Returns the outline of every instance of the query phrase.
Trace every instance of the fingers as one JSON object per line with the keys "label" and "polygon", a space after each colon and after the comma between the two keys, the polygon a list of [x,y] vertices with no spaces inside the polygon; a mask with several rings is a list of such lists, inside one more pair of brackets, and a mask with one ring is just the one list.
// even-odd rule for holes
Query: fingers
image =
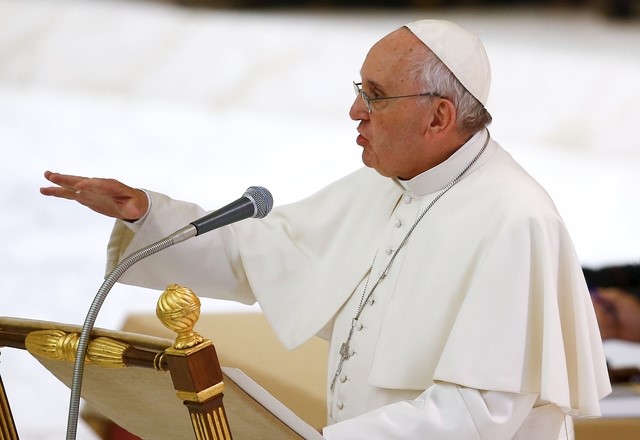
{"label": "fingers", "polygon": [[59,186],[55,187],[44,187],[40,188],[40,192],[44,195],[54,196],[66,198],[73,198],[73,195],[77,193],[78,189],[75,186],[82,181],[87,179],[86,177],[67,175],[46,171],[44,174],[45,179]]}
{"label": "fingers", "polygon": [[115,197],[130,196],[134,189],[114,179],[106,178],[81,178],[73,184],[73,190],[79,190],[83,192],[93,192],[97,194],[100,194],[111,197]]}
{"label": "fingers", "polygon": [[44,177],[51,182],[57,185],[65,187],[72,187],[76,184],[84,180],[88,179],[87,177],[61,174],[49,171],[44,172]]}
{"label": "fingers", "polygon": [[50,171],[46,171],[43,176],[49,181],[58,186],[52,187],[41,187],[40,192],[44,195],[49,195],[78,200],[80,195],[90,196],[82,193],[93,192],[97,194],[111,196],[121,193],[130,188],[113,179],[94,178],[56,173]]}
{"label": "fingers", "polygon": [[42,195],[68,199],[75,200],[77,195],[76,190],[70,190],[65,188],[59,187],[43,187],[39,190]]}
{"label": "fingers", "polygon": [[137,220],[145,214],[148,208],[148,200],[145,192],[128,186],[114,179],[106,178],[89,178],[81,176],[69,175],[46,171],[43,177],[57,186],[44,187],[40,188],[40,193],[44,195],[73,200],[101,214],[111,217],[130,220]]}

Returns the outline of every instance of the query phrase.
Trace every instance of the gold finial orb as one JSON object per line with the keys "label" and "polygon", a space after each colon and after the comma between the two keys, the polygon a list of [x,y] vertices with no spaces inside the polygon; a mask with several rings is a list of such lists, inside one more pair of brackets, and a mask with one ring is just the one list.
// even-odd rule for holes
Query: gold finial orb
{"label": "gold finial orb", "polygon": [[193,331],[193,329],[200,316],[200,300],[190,289],[176,284],[171,284],[165,290],[158,300],[156,310],[156,314],[163,325],[178,334],[173,346],[175,349],[183,349],[190,348],[198,344],[204,340],[199,334]]}

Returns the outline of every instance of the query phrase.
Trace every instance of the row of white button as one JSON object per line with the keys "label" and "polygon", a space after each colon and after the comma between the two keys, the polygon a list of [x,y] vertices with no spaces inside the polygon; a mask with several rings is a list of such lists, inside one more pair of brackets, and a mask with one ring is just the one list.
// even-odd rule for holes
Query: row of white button
{"label": "row of white button", "polygon": [[[339,410],[343,410],[345,406],[345,402],[340,400],[336,402],[336,408]],[[348,380],[348,376],[344,373],[339,376],[338,380],[340,383],[344,383]],[[411,203],[412,199],[410,195],[406,194],[403,198],[403,203],[407,204]],[[403,224],[400,219],[396,218],[393,224],[395,228],[400,228]],[[364,326],[361,322],[357,322],[356,327],[356,331],[363,331]],[[388,255],[392,255],[395,250],[391,248],[387,248],[385,252]],[[373,306],[376,303],[373,297],[369,299],[368,304],[369,306]],[[351,357],[354,353],[353,349],[349,348],[349,354]]]}

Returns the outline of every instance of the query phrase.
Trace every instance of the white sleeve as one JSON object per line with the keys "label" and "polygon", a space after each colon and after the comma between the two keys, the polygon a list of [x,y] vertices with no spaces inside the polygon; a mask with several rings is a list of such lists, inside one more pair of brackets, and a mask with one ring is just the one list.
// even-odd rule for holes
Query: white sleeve
{"label": "white sleeve", "polygon": [[534,394],[522,394],[493,391],[484,391],[463,387],[448,383],[438,383],[430,387],[415,400],[394,403],[345,421],[323,428],[323,435],[326,439],[337,440],[411,439],[468,440],[479,439],[506,440],[511,439],[531,411],[538,396]]}

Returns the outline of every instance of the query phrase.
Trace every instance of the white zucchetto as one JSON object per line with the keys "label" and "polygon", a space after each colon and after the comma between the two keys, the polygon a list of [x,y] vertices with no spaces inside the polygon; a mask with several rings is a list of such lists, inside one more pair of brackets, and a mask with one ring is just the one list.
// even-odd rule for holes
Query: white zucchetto
{"label": "white zucchetto", "polygon": [[479,38],[474,34],[451,22],[443,20],[426,19],[404,25],[429,48],[449,69],[469,92],[485,106],[487,102],[491,83],[491,71],[489,61],[483,45]]}

